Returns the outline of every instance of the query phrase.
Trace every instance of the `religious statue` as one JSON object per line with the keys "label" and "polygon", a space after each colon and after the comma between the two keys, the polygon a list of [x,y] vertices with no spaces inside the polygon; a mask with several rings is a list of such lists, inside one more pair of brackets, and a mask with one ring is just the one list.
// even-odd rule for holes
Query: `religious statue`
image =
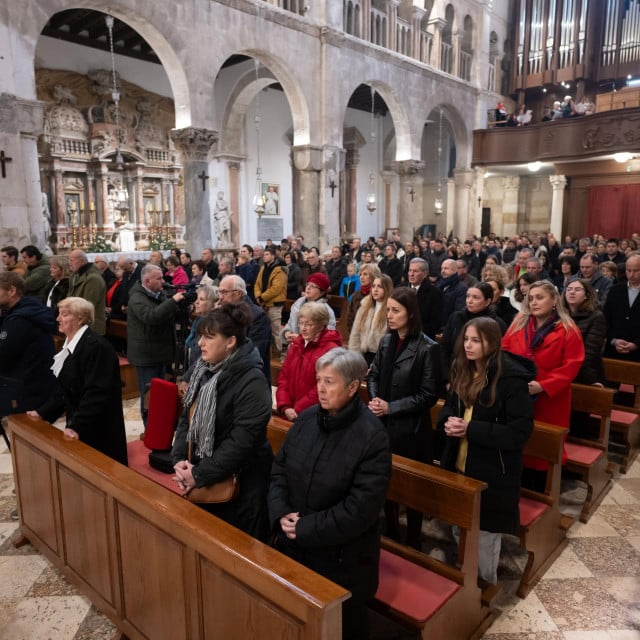
{"label": "religious statue", "polygon": [[214,219],[217,238],[217,244],[220,246],[228,246],[231,244],[230,229],[230,216],[228,203],[224,200],[224,191],[218,191],[214,212]]}
{"label": "religious statue", "polygon": [[52,254],[50,245],[51,231],[51,226],[50,213],[47,194],[43,192],[41,194],[41,209],[44,240],[45,254]]}

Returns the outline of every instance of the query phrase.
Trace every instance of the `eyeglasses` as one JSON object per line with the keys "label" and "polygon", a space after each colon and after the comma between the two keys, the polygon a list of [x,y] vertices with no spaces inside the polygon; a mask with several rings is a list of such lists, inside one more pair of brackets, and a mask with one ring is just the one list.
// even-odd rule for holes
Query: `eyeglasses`
{"label": "eyeglasses", "polygon": [[218,292],[220,297],[223,297],[236,291],[240,291],[236,289],[226,290],[219,289]]}

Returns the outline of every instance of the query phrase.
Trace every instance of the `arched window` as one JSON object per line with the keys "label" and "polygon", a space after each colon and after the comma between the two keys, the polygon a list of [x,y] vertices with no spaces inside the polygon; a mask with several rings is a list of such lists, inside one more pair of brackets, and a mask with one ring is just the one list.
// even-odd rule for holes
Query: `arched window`
{"label": "arched window", "polygon": [[473,21],[470,15],[466,15],[464,19],[463,33],[461,45],[459,68],[459,77],[470,82],[471,78],[471,74],[473,55],[473,50],[472,46],[473,40]]}
{"label": "arched window", "polygon": [[440,66],[441,70],[447,73],[453,73],[453,43],[452,39],[454,18],[455,16],[453,5],[449,3],[445,10],[445,24],[442,31],[440,58]]}

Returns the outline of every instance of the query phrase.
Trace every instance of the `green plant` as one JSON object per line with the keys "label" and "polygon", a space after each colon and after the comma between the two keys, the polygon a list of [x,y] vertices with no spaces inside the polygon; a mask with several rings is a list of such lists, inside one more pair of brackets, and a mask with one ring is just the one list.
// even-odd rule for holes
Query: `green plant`
{"label": "green plant", "polygon": [[157,235],[149,244],[149,250],[164,250],[171,249],[174,245],[174,244],[171,238],[163,235]]}
{"label": "green plant", "polygon": [[97,235],[92,243],[87,246],[86,251],[89,253],[108,253],[113,251],[111,243],[107,241],[105,237],[101,235]]}

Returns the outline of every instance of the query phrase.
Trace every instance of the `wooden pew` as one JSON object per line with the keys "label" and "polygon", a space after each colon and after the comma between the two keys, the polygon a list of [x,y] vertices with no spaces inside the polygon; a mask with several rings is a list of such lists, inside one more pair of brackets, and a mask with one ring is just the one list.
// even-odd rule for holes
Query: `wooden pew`
{"label": "wooden pew", "polygon": [[528,553],[528,562],[523,572],[517,592],[518,597],[525,598],[566,546],[566,527],[562,527],[559,505],[562,455],[564,436],[568,429],[536,421],[534,425],[534,430],[525,448],[524,453],[546,461],[548,465],[545,492],[541,493],[527,489],[521,489],[520,510],[520,543]]}
{"label": "wooden pew", "polygon": [[[388,497],[392,500],[459,527],[461,531],[456,566],[449,565],[386,538],[382,538],[379,585],[373,607],[383,614],[420,633],[423,639],[439,638],[453,640],[480,637],[493,621],[495,613],[478,585],[477,571],[480,506],[480,494],[487,484],[435,467],[394,455]],[[268,436],[275,454],[280,449],[291,423],[274,416],[268,424]],[[489,588],[488,592],[495,593],[495,588]]]}
{"label": "wooden pew", "polygon": [[622,458],[620,466],[620,472],[625,474],[637,456],[640,449],[640,364],[616,359],[603,358],[606,380],[620,385],[620,389],[616,394],[611,415],[610,433],[611,437],[610,451],[622,448]]}
{"label": "wooden pew", "polygon": [[580,417],[573,416],[572,421],[580,421],[581,430],[586,430],[595,424],[596,429],[592,437],[580,437],[572,434],[571,429],[565,447],[568,458],[564,468],[568,471],[578,475],[587,485],[588,491],[580,516],[580,521],[586,523],[612,487],[612,472],[607,456],[610,419],[614,390],[573,383],[571,409],[581,413]]}
{"label": "wooden pew", "polygon": [[106,328],[106,335],[114,337],[127,341],[127,324],[126,320],[112,319],[107,319]]}
{"label": "wooden pew", "polygon": [[162,487],[78,441],[65,439],[62,433],[45,422],[22,414],[9,417],[21,532],[131,640],[157,640],[279,638],[298,640],[335,640],[341,635],[341,603],[348,598],[348,592]]}
{"label": "wooden pew", "polygon": [[[120,368],[120,372],[122,387],[122,399],[130,399],[138,397],[140,394],[137,385],[137,377],[135,367],[129,363],[128,359],[124,353],[118,353]],[[127,324],[125,320],[111,319],[107,319],[106,335],[123,340],[126,345],[127,335]]]}
{"label": "wooden pew", "polygon": [[345,297],[334,295],[327,295],[328,304],[332,307],[336,316],[336,329],[341,335],[343,344],[346,348],[348,344],[349,338],[349,333],[347,325],[348,302]]}

